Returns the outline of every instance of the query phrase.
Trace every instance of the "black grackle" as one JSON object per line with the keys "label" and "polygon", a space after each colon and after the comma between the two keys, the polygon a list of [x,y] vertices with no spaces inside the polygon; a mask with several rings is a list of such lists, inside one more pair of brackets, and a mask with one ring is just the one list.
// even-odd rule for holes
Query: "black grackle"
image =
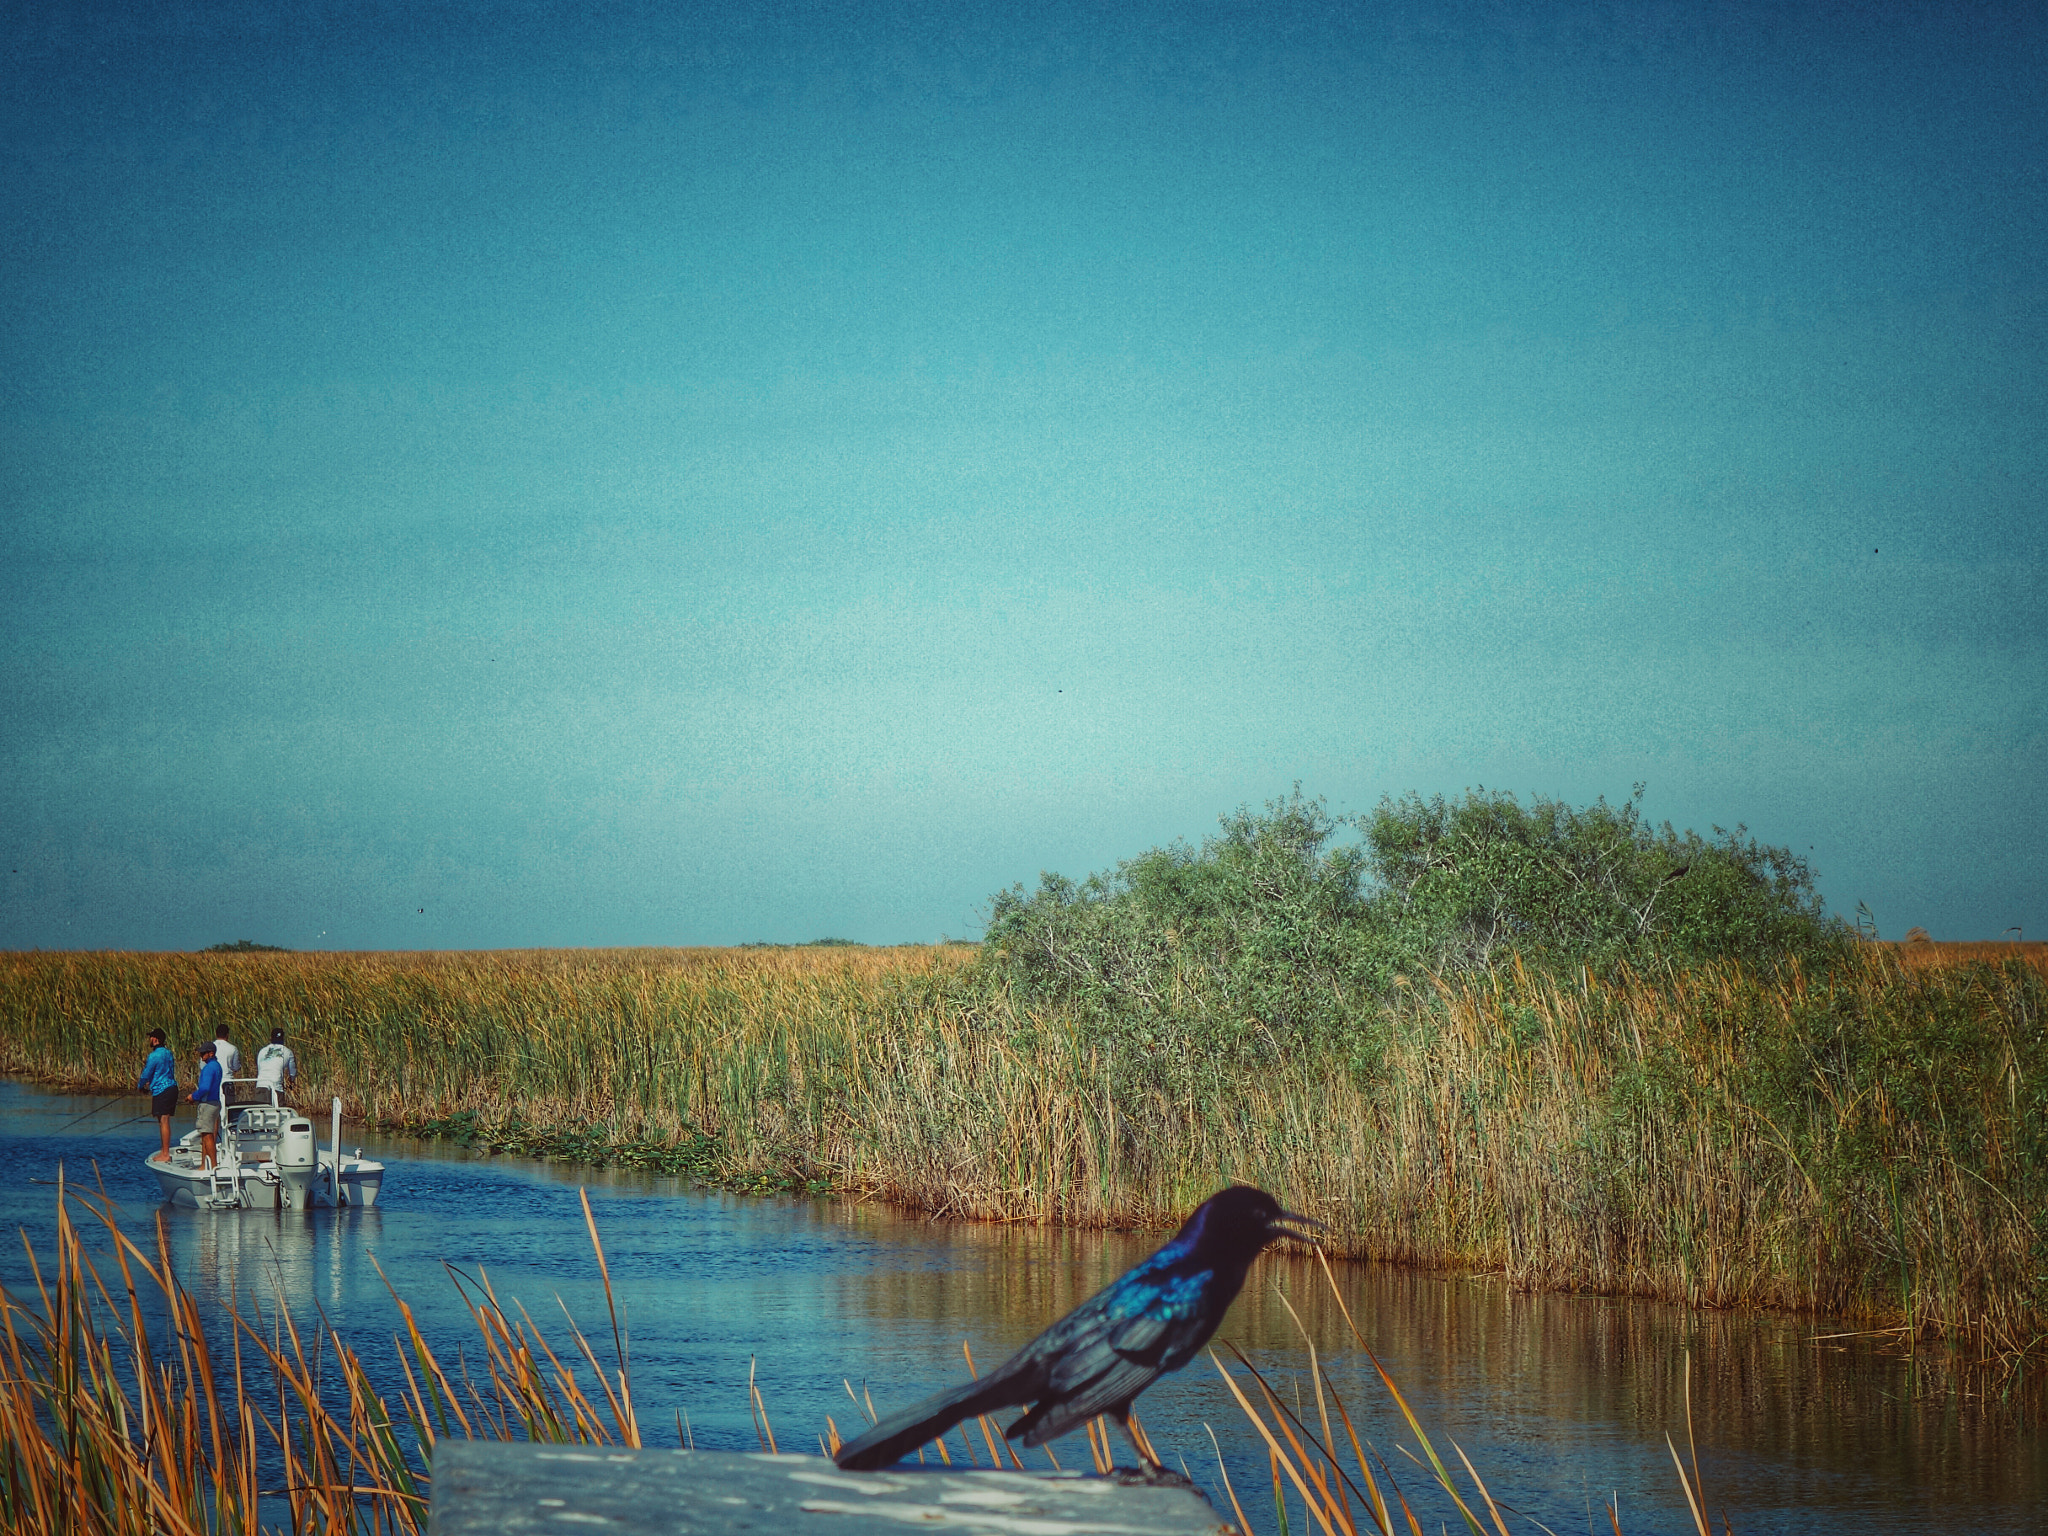
{"label": "black grackle", "polygon": [[836,1452],[837,1466],[851,1471],[883,1468],[970,1417],[1028,1403],[1034,1406],[1004,1432],[1006,1437],[1036,1447],[1105,1413],[1115,1419],[1154,1474],[1163,1471],[1130,1433],[1129,1416],[1133,1400],[1162,1374],[1182,1367],[1209,1340],[1243,1283],[1252,1262],[1278,1236],[1306,1237],[1285,1223],[1320,1225],[1283,1210],[1273,1196],[1256,1188],[1233,1185],[1204,1202],[1167,1244],[1040,1334],[991,1373],[884,1419]]}

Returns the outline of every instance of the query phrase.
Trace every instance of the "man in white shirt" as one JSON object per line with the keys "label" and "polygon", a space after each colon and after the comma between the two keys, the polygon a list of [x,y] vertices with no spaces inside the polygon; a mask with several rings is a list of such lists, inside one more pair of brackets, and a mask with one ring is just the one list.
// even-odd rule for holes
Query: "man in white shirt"
{"label": "man in white shirt", "polygon": [[284,1031],[282,1027],[272,1029],[270,1042],[258,1051],[256,1061],[256,1078],[258,1090],[278,1089],[280,1098],[288,1097],[288,1091],[296,1080],[296,1062],[294,1054],[284,1043]]}
{"label": "man in white shirt", "polygon": [[238,1102],[228,1080],[241,1076],[241,1063],[238,1049],[229,1038],[229,1026],[222,1024],[215,1029],[215,1059],[221,1070],[221,1102],[223,1106]]}

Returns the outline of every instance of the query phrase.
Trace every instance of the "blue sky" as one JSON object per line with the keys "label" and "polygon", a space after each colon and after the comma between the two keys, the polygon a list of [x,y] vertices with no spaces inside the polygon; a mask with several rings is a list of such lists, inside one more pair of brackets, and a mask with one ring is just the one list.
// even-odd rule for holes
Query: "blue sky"
{"label": "blue sky", "polygon": [[2037,7],[1588,6],[588,7],[536,4],[7,6],[0,195],[0,946],[190,948],[234,937],[325,949],[926,938],[976,933],[989,892],[1049,868],[1080,876],[1300,785],[1346,813],[1409,789],[1645,798],[1653,819],[1748,827],[1811,858],[1831,905],[1953,939],[2047,932],[2048,422],[2048,24]]}

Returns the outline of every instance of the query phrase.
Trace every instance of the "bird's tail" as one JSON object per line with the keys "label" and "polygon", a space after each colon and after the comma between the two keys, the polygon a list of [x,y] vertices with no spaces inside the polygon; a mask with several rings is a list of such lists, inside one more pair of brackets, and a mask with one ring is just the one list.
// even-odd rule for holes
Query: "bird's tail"
{"label": "bird's tail", "polygon": [[936,1395],[875,1423],[865,1434],[841,1446],[834,1459],[839,1468],[852,1471],[878,1470],[890,1465],[968,1418],[1019,1402],[1015,1384],[999,1372]]}

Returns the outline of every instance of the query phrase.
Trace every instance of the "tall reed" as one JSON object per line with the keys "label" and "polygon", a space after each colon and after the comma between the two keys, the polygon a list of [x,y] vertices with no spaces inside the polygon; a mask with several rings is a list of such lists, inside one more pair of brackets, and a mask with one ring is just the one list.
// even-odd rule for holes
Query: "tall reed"
{"label": "tall reed", "polygon": [[8,955],[0,958],[0,1071],[104,1089],[131,1084],[147,1026],[167,1027],[181,1052],[226,1021],[246,1046],[276,1023],[288,1028],[312,1103],[339,1093],[352,1113],[398,1128],[464,1122],[501,1143],[584,1151],[700,1143],[721,1178],[830,1188],[958,1216],[1089,1225],[1164,1225],[1228,1180],[1264,1183],[1330,1224],[1334,1248],[1350,1255],[1498,1271],[1516,1285],[1818,1310],[1873,1326],[1945,1334],[1988,1356],[2035,1358],[2048,1328],[2048,982],[2025,965],[1912,968],[1875,949],[1820,977],[1723,965],[1607,977],[1536,974],[1511,961],[1461,986],[1415,984],[1397,1003],[1356,1002],[1358,1047],[1344,1059],[1275,1039],[1254,1059],[1209,1048],[1199,1017],[1142,1040],[1020,1002],[955,950],[531,952],[466,955]]}
{"label": "tall reed", "polygon": [[[1277,1522],[1284,1533],[1289,1494],[1298,1498],[1322,1536],[1423,1536],[1424,1524],[1385,1451],[1362,1437],[1346,1401],[1325,1369],[1308,1328],[1293,1315],[1309,1354],[1307,1402],[1297,1387],[1290,1400],[1238,1347],[1225,1345],[1245,1374],[1241,1380],[1212,1347],[1208,1357],[1268,1452]],[[1508,1536],[1507,1514],[1518,1514],[1540,1529],[1549,1529],[1498,1499],[1462,1448],[1448,1442],[1464,1473],[1462,1479],[1439,1450],[1397,1383],[1364,1341],[1321,1250],[1317,1251],[1328,1293],[1420,1450],[1398,1449],[1442,1496],[1472,1536]],[[1689,1465],[1667,1433],[1668,1445],[1696,1536],[1713,1536],[1693,1432],[1688,1358],[1684,1389]],[[1218,1467],[1240,1531],[1252,1530],[1218,1455]],[[1618,1497],[1602,1505],[1615,1536],[1622,1536]],[[1724,1536],[1732,1536],[1733,1525],[1722,1510]]]}
{"label": "tall reed", "polygon": [[[363,1360],[323,1323],[307,1335],[281,1299],[271,1314],[235,1298],[203,1306],[177,1279],[161,1220],[152,1251],[123,1233],[107,1200],[66,1189],[60,1176],[54,1253],[47,1262],[28,1246],[34,1298],[0,1290],[0,1335],[6,1359],[0,1382],[0,1527],[14,1536],[248,1536],[264,1531],[415,1536],[428,1528],[433,1448],[446,1439],[643,1446],[624,1341],[615,1331],[613,1363],[606,1365],[572,1321],[573,1354],[558,1355],[519,1306],[508,1314],[484,1277],[459,1283],[480,1343],[480,1372],[459,1359],[452,1374],[396,1292],[398,1362],[405,1382],[396,1411],[373,1387]],[[1382,1457],[1379,1477],[1311,1343],[1310,1373],[1321,1433],[1238,1351],[1254,1393],[1218,1362],[1254,1432],[1270,1447],[1274,1503],[1282,1536],[1289,1495],[1301,1497],[1324,1536],[1419,1534],[1422,1527]],[[1473,1531],[1481,1508],[1497,1523],[1502,1508],[1455,1445],[1476,1494],[1462,1492],[1391,1376],[1378,1371],[1439,1485]],[[992,1466],[1024,1467],[986,1416],[975,1423]],[[1096,1472],[1110,1472],[1115,1454],[1106,1420],[1088,1425],[1087,1447]],[[1367,1493],[1353,1509],[1358,1483],[1341,1467],[1330,1412],[1334,1404]],[[97,1263],[70,1210],[82,1202],[111,1252]],[[776,1449],[766,1404],[750,1379],[748,1391],[762,1448]],[[601,1241],[586,1197],[584,1217],[609,1304],[612,1292]],[[208,1314],[231,1330],[224,1353],[202,1326]],[[1222,1477],[1241,1532],[1253,1532],[1226,1474]],[[963,1425],[964,1464],[982,1464]],[[825,1448],[837,1449],[837,1428],[826,1418]],[[1690,1500],[1698,1479],[1679,1468]],[[1344,1305],[1325,1260],[1330,1297]]]}
{"label": "tall reed", "polygon": [[[577,1357],[598,1384],[595,1401],[523,1312],[509,1317],[485,1281],[465,1298],[482,1343],[483,1379],[460,1365],[452,1377],[396,1296],[412,1358],[400,1357],[408,1387],[397,1415],[373,1387],[361,1357],[324,1326],[307,1335],[282,1301],[270,1316],[234,1304],[204,1309],[232,1328],[225,1359],[205,1334],[201,1306],[178,1280],[161,1223],[153,1253],[121,1231],[108,1201],[67,1190],[59,1178],[55,1253],[46,1266],[29,1247],[35,1305],[0,1288],[6,1372],[0,1383],[0,1527],[15,1536],[254,1536],[259,1531],[417,1533],[427,1529],[429,1461],[436,1440],[449,1437],[640,1445],[622,1349],[612,1374],[572,1324]],[[70,1211],[81,1198],[111,1245],[112,1273],[94,1261]]]}

